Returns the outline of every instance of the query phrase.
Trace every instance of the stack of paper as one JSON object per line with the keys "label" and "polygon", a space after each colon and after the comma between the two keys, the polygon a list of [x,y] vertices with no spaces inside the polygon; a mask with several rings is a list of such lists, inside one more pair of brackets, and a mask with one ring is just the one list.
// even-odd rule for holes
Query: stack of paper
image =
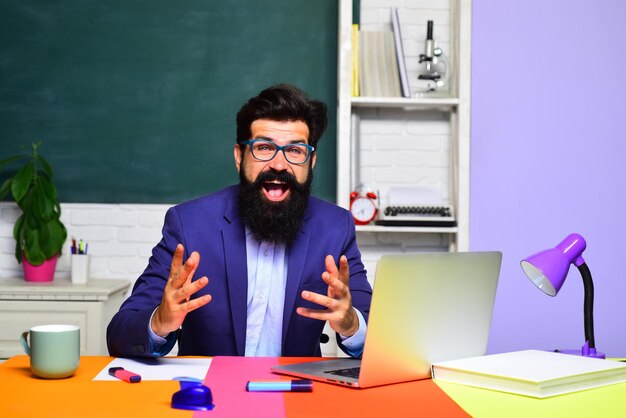
{"label": "stack of paper", "polygon": [[394,35],[395,49],[401,85],[402,95],[404,97],[410,97],[410,92],[407,72],[404,54],[404,51],[398,13],[398,8],[395,6],[392,10],[392,26]]}
{"label": "stack of paper", "polygon": [[360,74],[361,78],[360,89],[361,96],[374,97],[401,97],[401,91],[399,74],[394,41],[394,34],[390,31],[360,31],[360,49],[361,53],[360,62]]}
{"label": "stack of paper", "polygon": [[443,362],[433,364],[432,369],[433,379],[483,388],[541,398],[579,391],[626,381],[626,363],[537,350],[526,350]]}
{"label": "stack of paper", "polygon": [[352,24],[352,57],[351,55],[352,64],[351,94],[354,98],[360,96],[360,54],[359,43],[360,45],[359,36],[359,24]]}

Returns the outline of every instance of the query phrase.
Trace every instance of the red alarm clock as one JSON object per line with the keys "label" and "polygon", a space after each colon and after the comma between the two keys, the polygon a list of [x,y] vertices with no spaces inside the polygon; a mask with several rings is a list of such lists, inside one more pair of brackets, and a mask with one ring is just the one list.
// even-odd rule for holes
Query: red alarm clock
{"label": "red alarm clock", "polygon": [[357,191],[355,191],[350,194],[350,211],[354,219],[355,224],[360,225],[364,225],[368,224],[375,219],[378,211],[377,204],[377,196],[374,192],[369,192],[362,194]]}

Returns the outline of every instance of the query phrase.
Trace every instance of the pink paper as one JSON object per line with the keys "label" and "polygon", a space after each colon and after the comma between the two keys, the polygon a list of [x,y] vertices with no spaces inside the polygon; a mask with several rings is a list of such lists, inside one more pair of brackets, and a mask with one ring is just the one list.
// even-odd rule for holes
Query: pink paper
{"label": "pink paper", "polygon": [[194,418],[240,417],[271,418],[286,418],[285,409],[282,392],[246,392],[246,382],[253,380],[280,380],[279,376],[271,372],[270,368],[278,363],[278,358],[256,357],[240,357],[218,356],[213,358],[208,372],[203,383],[211,389],[215,408],[210,411],[199,411],[194,413]]}

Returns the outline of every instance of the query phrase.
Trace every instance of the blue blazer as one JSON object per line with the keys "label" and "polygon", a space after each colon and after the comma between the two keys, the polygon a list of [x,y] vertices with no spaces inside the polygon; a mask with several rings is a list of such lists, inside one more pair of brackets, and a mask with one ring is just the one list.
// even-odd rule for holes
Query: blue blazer
{"label": "blue blazer", "polygon": [[[185,246],[184,260],[194,251],[200,252],[200,263],[194,278],[209,277],[208,285],[194,296],[210,293],[213,301],[187,315],[178,334],[179,355],[217,355],[244,356],[247,313],[247,291],[248,281],[246,255],[245,228],[239,216],[237,205],[238,186],[232,186],[215,193],[170,208],[166,215],[161,240],[153,250],[146,269],[136,282],[131,295],[123,304],[107,328],[107,343],[110,355],[120,357],[141,357],[152,356],[148,327],[151,314],[160,303],[168,275],[173,254],[178,242]],[[347,255],[350,271],[350,288],[353,306],[361,312],[367,321],[372,293],[357,245],[354,223],[350,213],[344,209],[311,196],[299,234],[287,250],[288,268],[284,306],[282,338],[282,356],[320,356],[319,344],[324,322],[299,316],[295,311],[298,306],[320,309],[318,305],[303,300],[300,295],[303,290],[326,294],[328,287],[320,277],[325,268],[324,259],[329,253],[337,261],[342,254]]]}

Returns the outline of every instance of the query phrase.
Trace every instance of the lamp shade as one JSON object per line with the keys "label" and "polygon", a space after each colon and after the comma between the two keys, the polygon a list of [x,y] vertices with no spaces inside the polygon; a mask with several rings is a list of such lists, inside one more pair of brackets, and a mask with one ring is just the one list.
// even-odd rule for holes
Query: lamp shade
{"label": "lamp shade", "polygon": [[577,267],[584,263],[582,253],[586,247],[586,243],[583,237],[578,234],[570,234],[560,243],[554,248],[542,251],[532,255],[521,261],[521,267],[530,280],[541,290],[545,293],[551,296],[556,296],[566,278],[571,263],[577,266]]}

